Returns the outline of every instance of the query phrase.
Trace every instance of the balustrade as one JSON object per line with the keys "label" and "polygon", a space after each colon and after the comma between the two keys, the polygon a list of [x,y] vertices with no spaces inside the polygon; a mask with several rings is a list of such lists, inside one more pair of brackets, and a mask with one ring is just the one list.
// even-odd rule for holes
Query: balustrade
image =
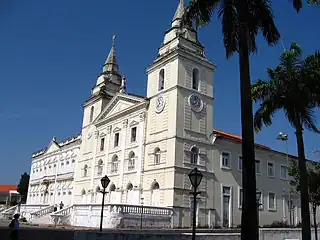
{"label": "balustrade", "polygon": [[31,213],[31,217],[36,217],[38,218],[45,215],[50,213],[54,211],[54,207],[53,205],[48,207],[47,207],[39,210],[35,212]]}

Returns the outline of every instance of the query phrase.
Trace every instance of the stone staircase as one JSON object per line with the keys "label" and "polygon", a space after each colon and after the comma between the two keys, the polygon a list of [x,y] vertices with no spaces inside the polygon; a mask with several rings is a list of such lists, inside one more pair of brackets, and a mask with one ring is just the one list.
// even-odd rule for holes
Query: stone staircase
{"label": "stone staircase", "polygon": [[31,213],[30,216],[29,221],[34,224],[50,224],[51,222],[51,218],[50,214],[54,211],[54,206],[52,205],[47,207]]}
{"label": "stone staircase", "polygon": [[5,219],[11,219],[16,212],[18,205],[17,205],[4,209],[5,210],[1,211],[0,216],[0,218]]}

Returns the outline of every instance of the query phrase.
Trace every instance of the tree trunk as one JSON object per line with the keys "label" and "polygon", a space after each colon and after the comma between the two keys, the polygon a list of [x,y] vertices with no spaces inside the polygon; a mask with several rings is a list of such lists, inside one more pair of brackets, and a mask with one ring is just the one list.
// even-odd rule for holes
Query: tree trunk
{"label": "tree trunk", "polygon": [[317,227],[316,212],[317,207],[314,203],[313,205],[313,218],[314,226],[315,236],[315,240],[318,240]]}
{"label": "tree trunk", "polygon": [[247,15],[247,8],[243,0],[239,7],[239,17],[241,21],[239,39],[239,54],[240,76],[241,102],[241,111],[242,133],[242,155],[244,160],[243,163],[242,182],[243,192],[243,200],[241,222],[241,240],[258,240],[259,236],[258,221],[258,216],[257,212],[258,210],[256,198],[256,182],[255,163],[254,140],[253,118],[253,114],[251,92],[251,86],[249,64],[249,53],[247,41],[247,24],[245,19]]}
{"label": "tree trunk", "polygon": [[299,117],[296,117],[295,121],[296,131],[297,144],[298,152],[298,163],[300,175],[300,193],[302,224],[302,240],[311,240],[310,214],[309,204],[308,185],[308,179],[306,167],[306,162],[305,158],[304,145],[302,127]]}

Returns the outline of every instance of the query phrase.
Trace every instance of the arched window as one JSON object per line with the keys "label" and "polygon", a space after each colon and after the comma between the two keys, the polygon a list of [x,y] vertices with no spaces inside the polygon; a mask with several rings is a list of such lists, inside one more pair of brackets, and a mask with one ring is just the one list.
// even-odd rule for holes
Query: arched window
{"label": "arched window", "polygon": [[165,73],[164,69],[161,69],[159,73],[159,78],[158,87],[158,91],[160,91],[164,89],[164,85]]}
{"label": "arched window", "polygon": [[112,158],[111,167],[111,171],[112,173],[116,173],[118,170],[118,156],[116,155],[115,154]]}
{"label": "arched window", "polygon": [[128,158],[129,156],[128,165],[128,169],[129,171],[134,169],[135,167],[135,153],[132,151],[130,152]]}
{"label": "arched window", "polygon": [[161,153],[159,148],[156,148],[154,154],[154,164],[160,164],[160,161]]}
{"label": "arched window", "polygon": [[196,90],[199,90],[199,73],[198,69],[193,69],[192,80],[192,88]]}
{"label": "arched window", "polygon": [[159,192],[160,187],[158,182],[157,182],[155,178],[151,185],[151,205],[154,206],[160,206],[160,190]]}
{"label": "arched window", "polygon": [[97,175],[100,175],[98,176],[102,175],[103,169],[103,161],[100,159],[98,162],[97,171]]}
{"label": "arched window", "polygon": [[83,177],[87,177],[88,173],[88,166],[86,163],[84,166],[83,173]]}
{"label": "arched window", "polygon": [[85,189],[83,189],[82,188],[81,195],[85,195],[86,193]]}
{"label": "arched window", "polygon": [[96,190],[97,193],[100,192],[100,186],[97,186],[95,190]]}
{"label": "arched window", "polygon": [[94,110],[94,106],[92,106],[90,110],[90,124],[93,120]]}
{"label": "arched window", "polygon": [[192,147],[191,150],[191,157],[190,162],[193,164],[198,164],[199,153],[199,149],[196,147]]}

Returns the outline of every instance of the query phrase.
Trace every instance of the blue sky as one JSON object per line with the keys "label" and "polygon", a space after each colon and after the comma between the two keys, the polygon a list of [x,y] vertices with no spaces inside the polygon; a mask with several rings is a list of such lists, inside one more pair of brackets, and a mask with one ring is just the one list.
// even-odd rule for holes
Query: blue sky
{"label": "blue sky", "polygon": [[[0,154],[1,167],[0,172],[0,183],[17,183],[21,173],[30,171],[31,153],[44,147],[55,136],[60,140],[80,132],[82,120],[82,109],[81,105],[88,95],[95,82],[110,49],[112,33],[117,33],[116,50],[120,71],[127,77],[128,91],[145,95],[147,78],[145,69],[154,59],[178,4],[178,0],[147,1],[69,0],[44,1],[40,0],[19,1],[1,0],[0,5]],[[222,40],[220,21],[214,16],[211,24],[200,30],[199,37],[207,56],[217,67],[214,74],[214,128],[237,134],[241,134],[238,55],[226,60]],[[320,9],[306,7],[298,14],[293,10],[290,2],[286,0],[273,1],[273,5],[276,21],[286,48],[294,39],[302,46],[304,55],[306,55],[320,48],[318,26]],[[257,39],[258,53],[251,57],[251,79],[266,78],[266,67],[274,67],[278,62],[279,54],[283,51],[282,44],[269,48],[260,35]],[[289,134],[289,151],[293,154],[297,153],[294,131],[284,118],[281,112],[275,116],[273,125],[256,135],[255,141],[281,151],[285,149],[284,144],[274,139],[280,130]],[[320,158],[311,152],[320,147],[318,143],[320,139],[316,134],[304,132],[306,153],[309,158]]]}

